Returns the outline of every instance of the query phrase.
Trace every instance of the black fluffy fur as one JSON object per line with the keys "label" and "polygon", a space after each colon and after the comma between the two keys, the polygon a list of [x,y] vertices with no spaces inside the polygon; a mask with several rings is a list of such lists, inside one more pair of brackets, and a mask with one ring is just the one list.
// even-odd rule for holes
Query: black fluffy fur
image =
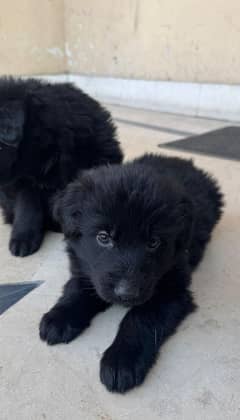
{"label": "black fluffy fur", "polygon": [[78,170],[91,168],[103,164],[122,162],[122,154],[116,136],[116,131],[108,111],[103,108],[100,104],[77,88],[70,84],[52,84],[32,79],[25,80],[9,78],[1,78],[0,83],[0,202],[6,222],[14,224],[9,246],[12,254],[23,257],[36,251],[39,247],[46,229],[59,230],[59,225],[52,220],[50,208],[51,198],[56,191],[62,188],[75,177]]}
{"label": "black fluffy fur", "polygon": [[105,352],[101,361],[100,376],[102,382],[108,390],[122,393],[142,383],[146,375],[153,364],[164,341],[175,332],[182,320],[196,308],[189,288],[192,272],[201,260],[212,231],[220,217],[223,205],[221,193],[214,179],[187,160],[150,155],[145,155],[130,163],[87,171],[57,197],[55,207],[55,216],[62,225],[65,234],[71,265],[71,278],[65,287],[62,295],[57,303],[42,319],[40,325],[40,337],[49,344],[66,343],[72,340],[88,327],[93,317],[114,303],[119,303],[131,308],[120,324],[118,333],[112,344]]}

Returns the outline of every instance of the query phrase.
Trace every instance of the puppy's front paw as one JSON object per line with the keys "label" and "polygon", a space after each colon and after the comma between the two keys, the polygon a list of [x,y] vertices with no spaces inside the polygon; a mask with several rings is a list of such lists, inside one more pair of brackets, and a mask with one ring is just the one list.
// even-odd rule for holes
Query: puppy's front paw
{"label": "puppy's front paw", "polygon": [[24,257],[32,254],[38,250],[41,244],[43,236],[41,233],[34,233],[36,234],[26,232],[26,233],[17,234],[13,234],[10,240],[9,247],[10,251],[12,255],[17,256]]}
{"label": "puppy's front paw", "polygon": [[62,343],[67,343],[73,340],[81,331],[77,328],[71,326],[67,318],[64,309],[62,312],[61,307],[57,309],[52,309],[42,317],[39,327],[39,331],[40,337],[43,341],[45,341],[50,345]]}
{"label": "puppy's front paw", "polygon": [[143,381],[146,375],[148,368],[144,362],[144,357],[140,353],[138,354],[131,349],[125,348],[118,348],[118,346],[113,344],[105,352],[101,361],[100,370],[100,377],[101,381],[106,387],[109,391],[114,392],[124,393],[129,390],[136,386],[140,385]]}

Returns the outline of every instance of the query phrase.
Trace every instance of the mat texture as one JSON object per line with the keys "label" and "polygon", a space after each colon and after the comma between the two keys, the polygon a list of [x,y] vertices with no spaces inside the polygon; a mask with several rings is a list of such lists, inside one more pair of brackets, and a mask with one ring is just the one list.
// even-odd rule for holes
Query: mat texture
{"label": "mat texture", "polygon": [[13,305],[19,300],[23,298],[23,297],[41,284],[44,283],[40,281],[38,282],[21,283],[11,284],[6,284],[0,285],[0,315]]}
{"label": "mat texture", "polygon": [[159,145],[159,147],[178,149],[208,155],[210,155],[227,159],[240,160],[240,127],[234,126],[225,127],[224,128],[208,132],[201,135],[195,135],[190,137],[169,143]]}

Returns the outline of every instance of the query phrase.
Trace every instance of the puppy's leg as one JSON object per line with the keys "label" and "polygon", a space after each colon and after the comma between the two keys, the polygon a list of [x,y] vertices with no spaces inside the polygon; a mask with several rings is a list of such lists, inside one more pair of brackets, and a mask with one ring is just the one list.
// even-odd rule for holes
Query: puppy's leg
{"label": "puppy's leg", "polygon": [[142,383],[149,370],[154,363],[158,354],[160,347],[169,336],[174,333],[178,325],[187,315],[193,311],[194,306],[190,292],[186,291],[168,301],[160,301],[155,298],[148,303],[130,310],[122,321],[117,335],[113,343],[105,352],[101,361],[100,374],[101,381],[109,391],[123,393],[132,388]]}
{"label": "puppy's leg", "polygon": [[63,294],[55,306],[47,313],[43,316],[40,325],[40,337],[50,345],[61,343],[67,343],[71,341],[90,325],[92,318],[98,313],[105,310],[110,305],[102,300],[95,294],[93,287],[81,284],[81,279],[73,278],[65,285]]}
{"label": "puppy's leg", "polygon": [[39,249],[42,241],[44,232],[43,225],[44,221],[42,205],[40,195],[40,193],[31,188],[23,188],[18,194],[16,198],[14,210],[14,217],[12,231],[9,246],[11,253],[16,256],[24,257],[33,253]]}

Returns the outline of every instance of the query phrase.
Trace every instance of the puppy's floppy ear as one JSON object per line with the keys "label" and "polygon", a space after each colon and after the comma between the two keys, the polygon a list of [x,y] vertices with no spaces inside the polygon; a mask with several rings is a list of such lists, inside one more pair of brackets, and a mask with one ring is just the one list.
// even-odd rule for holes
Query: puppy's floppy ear
{"label": "puppy's floppy ear", "polygon": [[193,203],[190,198],[186,197],[184,197],[178,205],[176,210],[177,212],[176,220],[178,225],[179,235],[178,233],[177,246],[177,250],[188,250],[189,247],[191,242],[194,223],[194,207]]}
{"label": "puppy's floppy ear", "polygon": [[23,133],[23,129],[25,118],[25,114],[23,104],[19,101],[12,100],[14,101],[9,101],[4,104],[0,109],[0,142],[8,146],[17,147],[21,139]]}
{"label": "puppy's floppy ear", "polygon": [[61,226],[63,232],[66,238],[80,237],[81,231],[79,220],[81,215],[84,202],[89,194],[93,191],[94,187],[94,183],[90,176],[86,173],[80,176],[77,180],[71,183],[67,186],[65,190],[58,192],[55,196],[53,200],[53,217]]}

